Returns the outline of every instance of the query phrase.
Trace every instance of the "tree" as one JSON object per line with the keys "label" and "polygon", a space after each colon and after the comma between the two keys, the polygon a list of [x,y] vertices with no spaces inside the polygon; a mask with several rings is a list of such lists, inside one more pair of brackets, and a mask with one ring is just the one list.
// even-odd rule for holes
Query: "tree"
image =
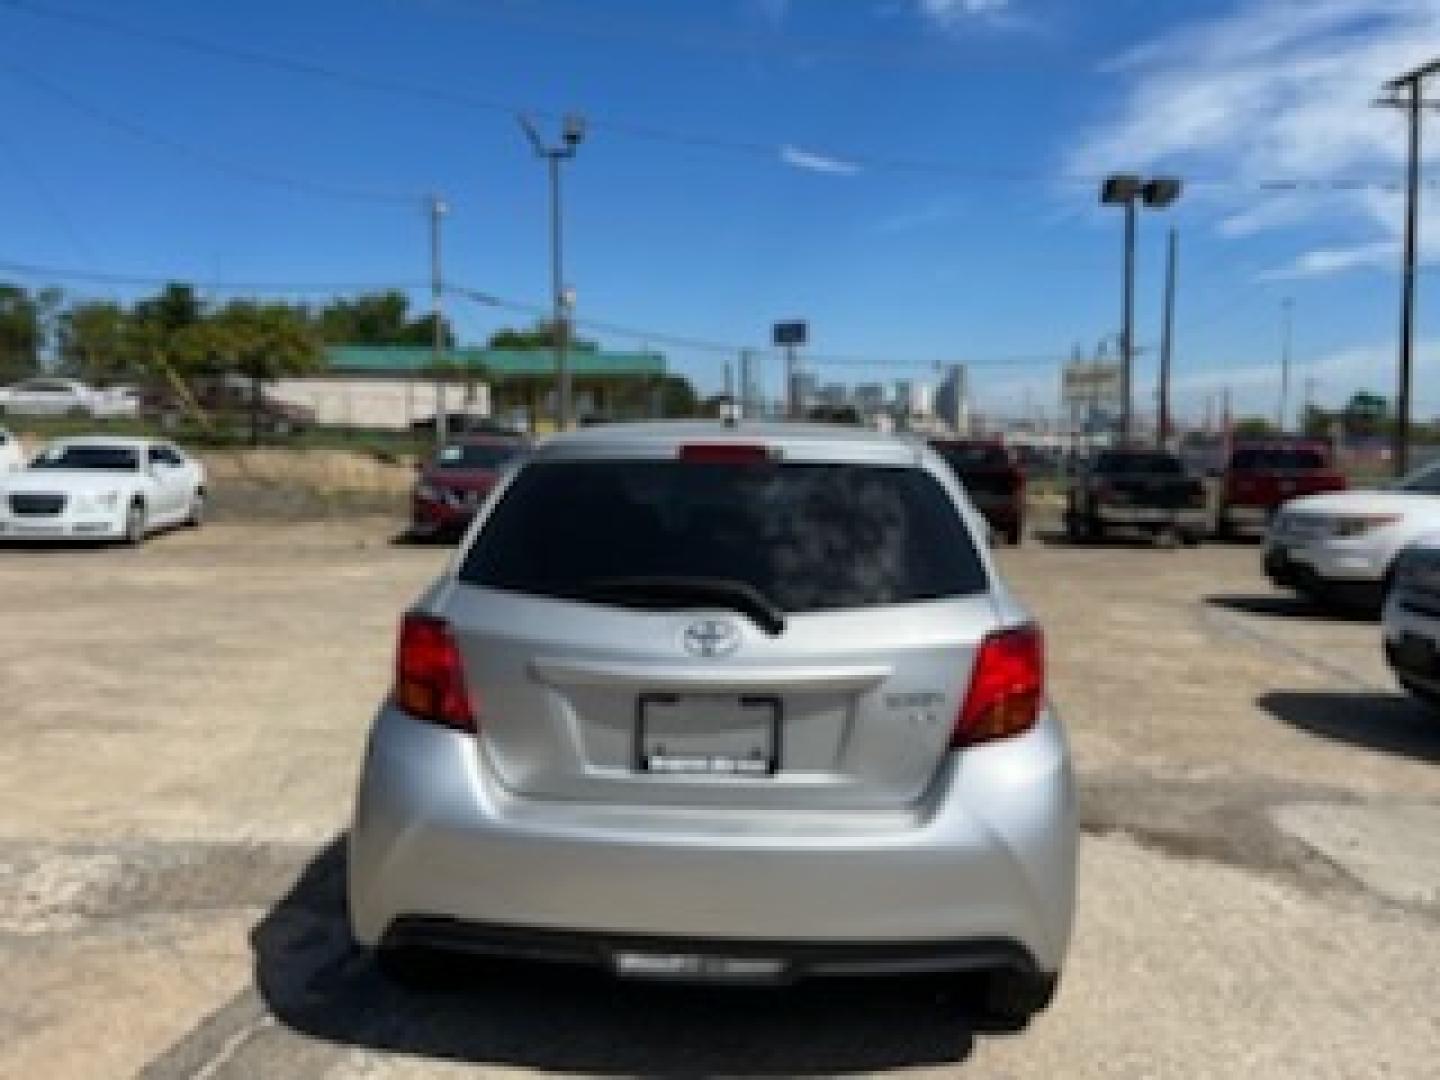
{"label": "tree", "polygon": [[681,375],[667,374],[658,380],[656,393],[659,416],[673,418],[696,416],[700,406],[699,398],[689,380]]}
{"label": "tree", "polygon": [[1241,418],[1235,421],[1232,428],[1233,432],[1236,436],[1262,436],[1275,434],[1277,429],[1272,421],[1263,417],[1253,416]]}
{"label": "tree", "polygon": [[[554,321],[540,320],[530,329],[522,330],[504,328],[492,334],[488,342],[488,348],[499,350],[553,350],[559,344]],[[598,352],[598,344],[590,340],[571,338],[568,344],[570,350],[576,352]]]}
{"label": "tree", "polygon": [[176,333],[198,324],[204,319],[206,312],[205,305],[196,294],[194,287],[186,283],[173,282],[166,285],[160,293],[153,297],[136,302],[133,308],[133,316],[136,321],[152,324],[167,334]]}
{"label": "tree", "polygon": [[1375,435],[1384,430],[1390,418],[1390,408],[1386,398],[1373,392],[1361,390],[1352,395],[1344,410],[1342,419],[1347,435]]}
{"label": "tree", "polygon": [[57,325],[57,356],[64,370],[82,379],[103,381],[134,376],[136,369],[145,366],[140,354],[130,312],[114,301],[85,301],[73,304],[59,315]]}
{"label": "tree", "polygon": [[173,336],[170,349],[177,367],[186,374],[246,378],[250,383],[250,436],[252,444],[259,442],[259,405],[262,385],[285,375],[300,374],[314,369],[321,363],[322,349],[320,338],[303,310],[281,303],[267,303],[249,300],[233,300],[204,319]]}
{"label": "tree", "polygon": [[43,334],[39,308],[34,297],[23,287],[12,284],[0,283],[0,381],[6,382],[32,375],[39,370],[39,357]]}
{"label": "tree", "polygon": [[[353,299],[336,298],[319,309],[315,316],[316,329],[325,343],[340,345],[431,345],[434,336],[432,315],[421,315],[412,319],[409,315],[409,298],[401,291],[389,290],[381,293],[363,294]],[[442,340],[447,349],[455,345],[454,331],[448,321],[442,318]]]}

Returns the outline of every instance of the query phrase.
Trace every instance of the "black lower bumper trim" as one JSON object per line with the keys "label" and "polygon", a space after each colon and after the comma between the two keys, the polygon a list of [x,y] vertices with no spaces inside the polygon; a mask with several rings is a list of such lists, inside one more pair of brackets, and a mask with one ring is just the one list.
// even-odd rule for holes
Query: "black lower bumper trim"
{"label": "black lower bumper trim", "polygon": [[396,920],[386,932],[381,949],[417,948],[505,959],[618,969],[621,955],[697,958],[696,970],[677,977],[706,981],[714,977],[704,961],[775,961],[773,973],[743,981],[786,982],[815,977],[844,977],[1005,970],[1034,974],[1039,969],[1027,950],[1016,942],[1000,939],[953,941],[782,941],[757,939],[695,938],[500,926],[432,916],[406,916]]}

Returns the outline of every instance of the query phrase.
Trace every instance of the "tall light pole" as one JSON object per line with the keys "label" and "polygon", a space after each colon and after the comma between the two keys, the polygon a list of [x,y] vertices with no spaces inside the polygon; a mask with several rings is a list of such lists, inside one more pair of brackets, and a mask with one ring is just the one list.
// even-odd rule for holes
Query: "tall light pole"
{"label": "tall light pole", "polygon": [[1169,229],[1161,347],[1157,436],[1157,446],[1163,449],[1168,442],[1171,426],[1170,390],[1177,263],[1177,230],[1173,228]]}
{"label": "tall light pole", "polygon": [[563,225],[560,163],[574,157],[587,127],[582,116],[572,113],[564,117],[562,125],[562,142],[557,146],[547,146],[528,117],[522,115],[517,118],[537,156],[547,161],[551,200],[551,235],[553,322],[556,362],[558,427],[563,431],[571,426],[573,410],[571,376],[568,360],[569,332],[569,302],[563,274]]}
{"label": "tall light pole", "polygon": [[1421,136],[1424,83],[1427,77],[1440,71],[1440,60],[1435,60],[1391,80],[1386,88],[1392,95],[1379,103],[1406,108],[1408,120],[1409,148],[1407,172],[1407,194],[1403,262],[1402,312],[1396,417],[1394,433],[1393,456],[1395,476],[1401,476],[1408,472],[1408,451],[1411,405],[1415,302],[1415,284],[1419,221]]}
{"label": "tall light pole", "polygon": [[443,365],[444,340],[443,301],[443,283],[441,265],[441,220],[448,211],[448,205],[438,196],[432,195],[429,201],[430,220],[431,275],[432,297],[432,343],[436,398],[435,424],[437,446],[443,445],[449,434],[445,373]]}
{"label": "tall light pole", "polygon": [[1125,258],[1123,296],[1121,438],[1127,442],[1131,437],[1133,424],[1134,295],[1136,223],[1136,209],[1138,201],[1153,209],[1168,208],[1180,195],[1183,183],[1176,177],[1156,177],[1146,180],[1134,174],[1113,174],[1102,183],[1101,204],[1123,206],[1125,213]]}
{"label": "tall light pole", "polygon": [[1281,367],[1281,388],[1277,428],[1283,434],[1286,430],[1290,381],[1294,299],[1287,298],[1282,301],[1282,344]]}

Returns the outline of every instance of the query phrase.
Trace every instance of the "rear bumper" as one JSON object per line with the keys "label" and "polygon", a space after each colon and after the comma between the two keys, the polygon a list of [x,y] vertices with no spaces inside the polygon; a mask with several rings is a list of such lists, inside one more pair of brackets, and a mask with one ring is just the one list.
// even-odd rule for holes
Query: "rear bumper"
{"label": "rear bumper", "polygon": [[458,508],[443,504],[416,499],[412,501],[411,520],[412,531],[420,535],[430,536],[443,535],[457,535],[463,532],[474,518],[475,510],[467,508]]}
{"label": "rear bumper", "polygon": [[1228,503],[1223,505],[1220,512],[1222,520],[1231,525],[1245,527],[1264,527],[1269,525],[1280,505],[1245,505]]}
{"label": "rear bumper", "polygon": [[387,706],[377,720],[364,768],[350,840],[349,903],[353,934],[371,949],[398,935],[435,932],[485,944],[492,931],[551,932],[582,943],[590,955],[613,939],[679,939],[727,955],[776,949],[799,966],[833,967],[869,954],[878,970],[902,970],[920,957],[948,958],[945,967],[1020,966],[1058,972],[1068,943],[1073,909],[1077,827],[1074,789],[1064,737],[1051,716],[1028,735],[947,758],[922,806],[869,821],[812,812],[789,815],[552,803],[520,798],[499,788],[473,738],[422,724]]}
{"label": "rear bumper", "polygon": [[1105,524],[1136,526],[1158,526],[1200,530],[1207,526],[1206,511],[1202,508],[1175,509],[1102,505],[1096,508],[1096,517]]}
{"label": "rear bumper", "polygon": [[916,941],[859,942],[846,940],[738,940],[582,932],[493,925],[430,917],[401,917],[390,926],[382,941],[382,948],[417,947],[496,958],[605,968],[620,974],[641,974],[652,978],[697,979],[748,982],[786,982],[815,977],[855,977],[1005,969],[1035,973],[1034,959],[1016,942],[971,940],[952,942]]}
{"label": "rear bumper", "polygon": [[1263,567],[1267,576],[1277,586],[1305,593],[1338,605],[1359,608],[1377,608],[1384,599],[1384,568],[1377,567],[1369,556],[1327,552],[1311,547],[1287,547],[1272,541],[1267,543],[1263,559]]}

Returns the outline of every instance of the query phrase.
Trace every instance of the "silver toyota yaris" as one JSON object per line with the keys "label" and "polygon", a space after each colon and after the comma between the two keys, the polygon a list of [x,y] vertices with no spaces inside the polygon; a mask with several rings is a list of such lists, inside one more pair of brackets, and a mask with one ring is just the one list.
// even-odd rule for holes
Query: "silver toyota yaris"
{"label": "silver toyota yaris", "polygon": [[981,541],[986,529],[945,464],[920,442],[839,428],[688,423],[602,427],[550,439],[497,485],[452,564],[401,621],[395,687],[376,718],[363,767],[349,849],[349,906],[354,936],[396,974],[450,951],[604,965],[622,976],[766,982],[813,976],[956,971],[984,973],[984,1008],[1020,1020],[1050,1001],[1067,948],[1074,900],[1077,814],[1066,737],[1044,698],[1042,635],[997,574]]}

